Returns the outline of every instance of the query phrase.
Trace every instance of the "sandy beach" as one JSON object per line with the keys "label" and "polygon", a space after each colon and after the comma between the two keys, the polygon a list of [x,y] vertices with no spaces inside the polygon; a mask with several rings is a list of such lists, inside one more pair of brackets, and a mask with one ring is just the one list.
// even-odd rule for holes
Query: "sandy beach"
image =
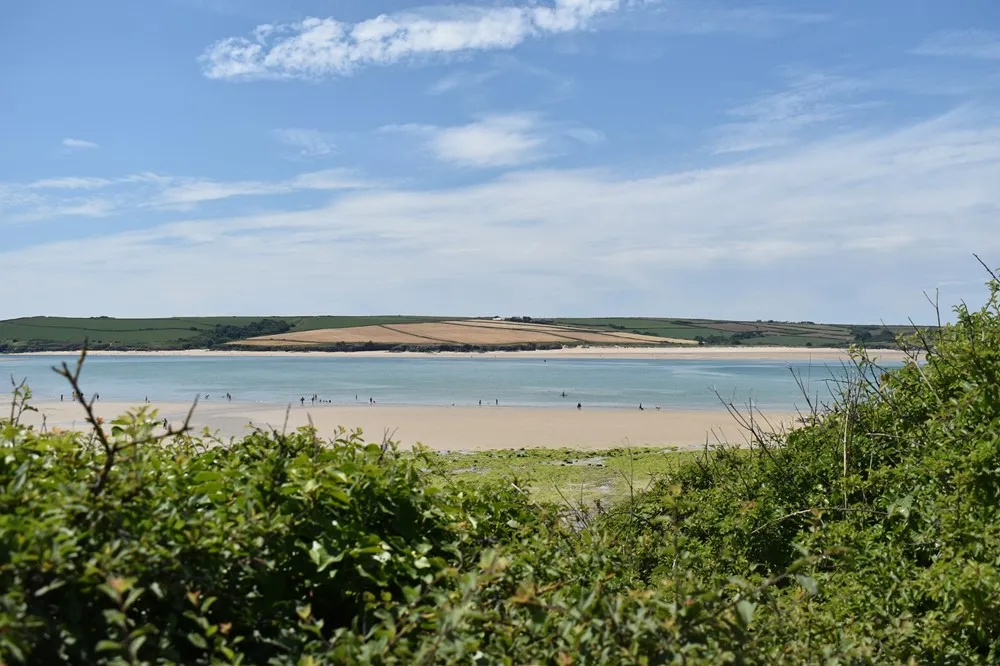
{"label": "sandy beach", "polygon": [[[264,357],[268,356],[339,357],[363,358],[368,357],[416,358],[423,357],[530,358],[547,359],[572,358],[602,358],[702,360],[722,359],[808,361],[846,361],[851,358],[848,350],[840,348],[823,348],[752,346],[712,347],[638,347],[580,346],[553,350],[468,352],[402,352],[380,351],[341,352],[297,351],[244,351],[198,350],[144,351],[139,352],[91,350],[87,355],[102,356],[155,355],[166,356],[229,356]],[[907,354],[895,349],[868,350],[873,359],[889,362],[907,360]],[[64,355],[71,352],[34,352],[25,355]]]}
{"label": "sandy beach", "polygon": [[[287,425],[291,429],[308,424],[310,417],[322,436],[331,437],[340,424],[350,429],[362,427],[366,441],[381,442],[386,435],[407,447],[419,442],[435,450],[477,450],[540,447],[587,449],[603,449],[624,446],[676,446],[680,448],[696,448],[720,438],[735,444],[744,442],[743,433],[725,410],[586,409],[560,408],[406,406],[388,405],[332,405],[310,406],[292,406]],[[286,415],[286,406],[205,401],[198,406],[192,424],[198,429],[206,427],[226,438],[245,434],[249,424],[281,429]],[[34,404],[40,411],[26,415],[26,422],[40,425],[43,417],[48,428],[79,429],[85,427],[82,407],[69,402],[43,402]],[[181,422],[190,405],[182,403],[156,404],[161,416],[173,422]],[[99,402],[95,408],[99,416],[109,419],[131,408],[127,403]],[[768,413],[767,418],[776,425],[792,426],[797,415],[793,413]]]}

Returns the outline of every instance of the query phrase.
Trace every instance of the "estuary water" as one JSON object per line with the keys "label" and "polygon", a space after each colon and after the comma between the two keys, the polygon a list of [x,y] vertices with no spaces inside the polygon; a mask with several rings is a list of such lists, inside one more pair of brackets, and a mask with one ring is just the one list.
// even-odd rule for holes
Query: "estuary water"
{"label": "estuary water", "polygon": [[[824,361],[627,359],[623,358],[546,359],[491,355],[404,358],[333,356],[192,356],[124,355],[88,357],[81,381],[87,394],[98,393],[102,400],[170,402],[189,401],[196,395],[212,401],[223,400],[228,392],[238,402],[285,404],[316,396],[333,404],[366,403],[416,405],[470,405],[499,403],[506,406],[553,407],[580,402],[589,407],[637,407],[672,409],[716,409],[722,406],[718,395],[739,405],[751,400],[765,410],[805,409],[807,403],[794,377],[798,375],[812,397],[828,403],[849,371],[840,361]],[[70,392],[68,384],[51,369],[64,361],[75,363],[76,354],[60,355],[0,355],[2,381],[27,379],[36,400],[56,400]],[[9,384],[0,393],[9,393]]]}

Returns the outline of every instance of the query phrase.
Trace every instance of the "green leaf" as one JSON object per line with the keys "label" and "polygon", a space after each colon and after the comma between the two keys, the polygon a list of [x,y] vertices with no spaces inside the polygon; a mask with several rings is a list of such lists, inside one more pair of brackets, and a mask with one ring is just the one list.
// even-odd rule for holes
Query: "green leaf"
{"label": "green leaf", "polygon": [[799,574],[795,576],[795,578],[811,597],[818,593],[818,586],[817,582],[814,578],[804,575]]}
{"label": "green leaf", "polygon": [[59,588],[65,585],[66,581],[61,580],[57,580],[37,590],[34,594],[35,598],[43,596],[49,592]]}
{"label": "green leaf", "polygon": [[205,639],[202,635],[193,632],[187,633],[187,638],[191,644],[198,648],[205,649],[207,648],[207,643]]}
{"label": "green leaf", "polygon": [[118,642],[109,640],[101,640],[96,644],[95,651],[98,652],[105,652],[120,651],[122,648],[122,644]]}
{"label": "green leaf", "polygon": [[745,627],[751,624],[757,604],[744,599],[742,599],[736,603],[736,609],[739,617]]}
{"label": "green leaf", "polygon": [[134,661],[139,651],[146,640],[146,636],[138,636],[129,642],[128,650],[129,653],[132,657]]}

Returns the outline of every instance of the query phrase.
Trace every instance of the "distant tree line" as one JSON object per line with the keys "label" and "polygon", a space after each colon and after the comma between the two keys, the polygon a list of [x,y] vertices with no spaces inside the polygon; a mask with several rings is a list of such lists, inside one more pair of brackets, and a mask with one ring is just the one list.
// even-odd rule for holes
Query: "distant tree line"
{"label": "distant tree line", "polygon": [[265,318],[243,326],[217,324],[214,328],[201,330],[197,335],[184,341],[184,347],[190,349],[215,347],[229,342],[262,336],[283,334],[291,330],[292,326],[289,322],[281,319]]}

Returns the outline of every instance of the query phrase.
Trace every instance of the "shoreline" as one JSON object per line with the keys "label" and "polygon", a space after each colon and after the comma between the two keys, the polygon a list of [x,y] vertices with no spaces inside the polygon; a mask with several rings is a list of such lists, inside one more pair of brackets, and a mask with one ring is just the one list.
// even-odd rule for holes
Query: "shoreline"
{"label": "shoreline", "polygon": [[[367,405],[320,405],[294,406],[216,401],[199,403],[191,423],[196,433],[207,427],[225,439],[249,434],[248,424],[281,430],[287,414],[289,431],[313,423],[323,438],[333,437],[340,425],[349,431],[361,427],[366,441],[380,443],[387,437],[399,442],[403,449],[420,443],[435,451],[474,451],[531,448],[569,448],[581,450],[598,450],[628,446],[656,446],[698,449],[719,440],[737,444],[744,441],[743,432],[724,407],[716,410],[674,409],[582,408],[535,407]],[[26,423],[67,430],[85,429],[83,408],[71,402],[41,401],[32,404],[39,411],[24,414]],[[182,421],[191,403],[163,402],[148,405],[159,410],[159,416],[175,424]],[[141,404],[108,401],[95,404],[95,413],[107,421]],[[795,428],[798,413],[777,411],[762,414],[777,430]]]}
{"label": "shoreline", "polygon": [[[554,359],[573,359],[696,360],[760,360],[764,361],[797,360],[850,360],[850,350],[841,348],[823,348],[748,346],[726,347],[573,347],[551,350],[488,351],[482,352],[413,352],[373,351],[340,352],[320,351],[250,351],[200,350],[112,351],[88,350],[88,356],[126,357],[130,356],[197,357],[249,357],[386,358],[473,358],[515,359],[519,358]],[[870,358],[888,361],[906,361],[910,356],[897,349],[868,349]],[[77,356],[80,352],[62,351],[45,351],[0,354],[0,358],[27,356]]]}

